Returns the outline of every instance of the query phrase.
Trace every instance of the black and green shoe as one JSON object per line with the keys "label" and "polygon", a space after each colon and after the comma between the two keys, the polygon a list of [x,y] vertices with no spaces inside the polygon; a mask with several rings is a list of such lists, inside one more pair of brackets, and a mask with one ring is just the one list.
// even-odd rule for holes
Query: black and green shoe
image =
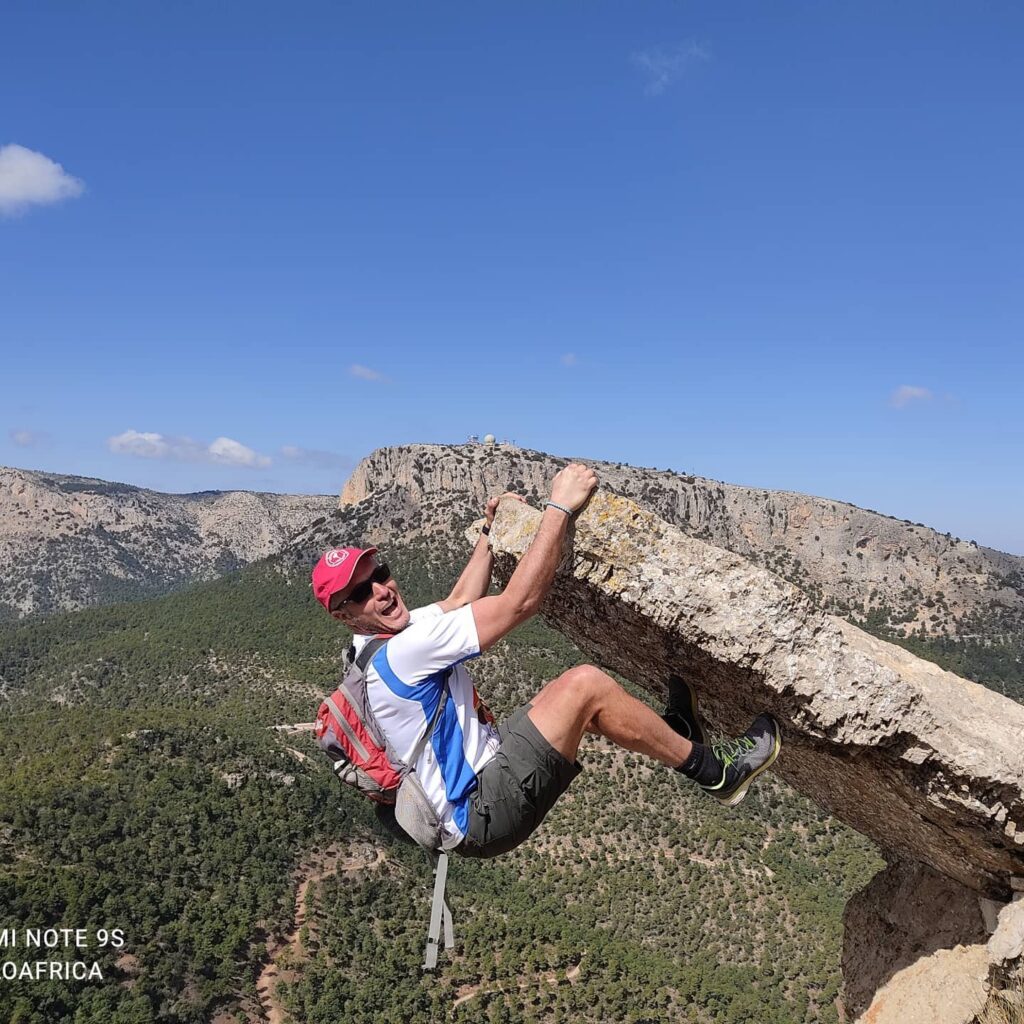
{"label": "black and green shoe", "polygon": [[687,739],[700,744],[707,744],[709,737],[699,716],[697,696],[691,685],[679,676],[671,675],[668,681],[669,701],[662,718],[673,730]]}
{"label": "black and green shoe", "polygon": [[721,778],[716,784],[699,786],[707,793],[725,806],[734,807],[743,800],[751,783],[775,761],[781,749],[781,733],[778,723],[771,715],[763,714],[756,718],[747,731],[738,739],[728,739],[712,744],[711,749],[721,766]]}

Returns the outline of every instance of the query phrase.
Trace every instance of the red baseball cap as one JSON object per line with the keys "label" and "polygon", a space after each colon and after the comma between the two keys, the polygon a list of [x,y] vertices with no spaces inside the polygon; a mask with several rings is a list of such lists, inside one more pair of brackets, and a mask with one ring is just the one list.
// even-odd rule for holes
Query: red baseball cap
{"label": "red baseball cap", "polygon": [[328,612],[332,595],[346,588],[354,575],[358,565],[363,558],[374,555],[379,550],[375,547],[364,549],[348,547],[331,549],[320,558],[312,573],[312,589],[317,600]]}

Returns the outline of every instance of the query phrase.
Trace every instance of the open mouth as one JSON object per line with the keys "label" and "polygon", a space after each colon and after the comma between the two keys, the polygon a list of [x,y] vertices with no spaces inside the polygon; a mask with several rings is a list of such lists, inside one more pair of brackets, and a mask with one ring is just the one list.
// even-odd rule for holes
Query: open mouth
{"label": "open mouth", "polygon": [[389,602],[381,611],[381,615],[384,617],[390,617],[398,608],[398,601],[393,595]]}

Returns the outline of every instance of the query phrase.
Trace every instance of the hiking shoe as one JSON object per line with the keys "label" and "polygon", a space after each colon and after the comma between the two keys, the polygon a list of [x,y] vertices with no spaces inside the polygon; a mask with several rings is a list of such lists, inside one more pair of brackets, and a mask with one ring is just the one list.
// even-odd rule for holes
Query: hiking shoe
{"label": "hiking shoe", "polygon": [[756,718],[747,731],[738,739],[728,739],[712,744],[711,750],[723,768],[720,781],[714,785],[701,785],[701,789],[725,806],[736,806],[743,800],[752,781],[775,761],[781,748],[781,735],[778,723],[771,715],[763,714]]}
{"label": "hiking shoe", "polygon": [[673,675],[668,678],[669,697],[667,706],[662,718],[674,731],[691,741],[706,745],[709,738],[698,713],[698,703],[696,693],[690,684],[679,676]]}

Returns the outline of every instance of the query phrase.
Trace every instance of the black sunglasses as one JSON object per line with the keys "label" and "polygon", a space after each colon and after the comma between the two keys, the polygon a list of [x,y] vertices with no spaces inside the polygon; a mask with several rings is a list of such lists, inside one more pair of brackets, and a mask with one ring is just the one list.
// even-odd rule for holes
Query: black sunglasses
{"label": "black sunglasses", "polygon": [[390,570],[386,564],[378,565],[370,577],[355,587],[343,601],[335,602],[332,598],[331,611],[336,611],[352,601],[362,603],[372,595],[374,583],[383,584],[391,578]]}

